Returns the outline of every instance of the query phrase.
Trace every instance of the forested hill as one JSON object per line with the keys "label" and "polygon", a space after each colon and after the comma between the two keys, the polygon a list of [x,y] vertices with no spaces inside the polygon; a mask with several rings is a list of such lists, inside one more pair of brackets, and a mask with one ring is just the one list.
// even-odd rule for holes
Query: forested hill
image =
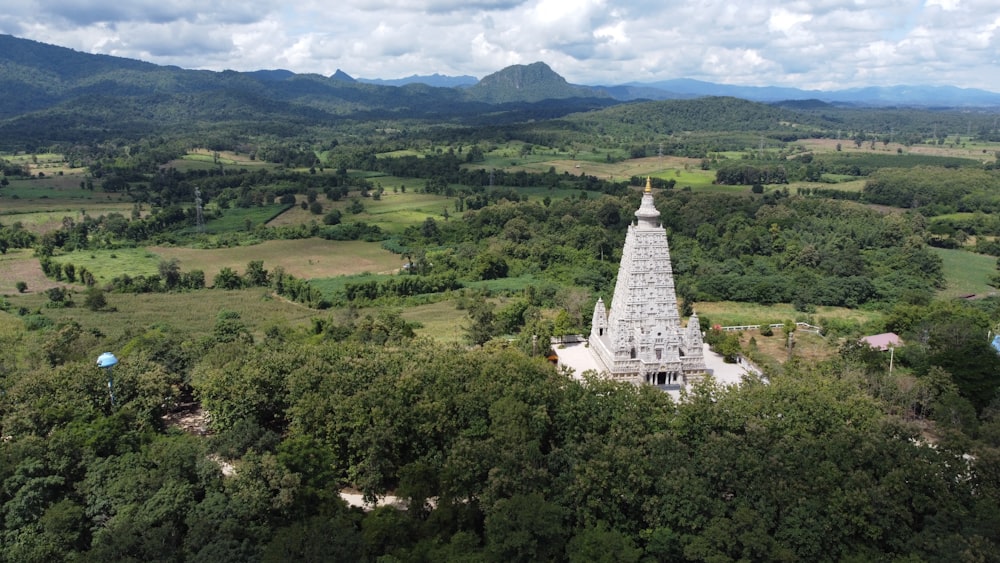
{"label": "forested hill", "polygon": [[514,65],[485,77],[477,84],[468,89],[467,94],[471,99],[493,103],[525,101],[531,102],[551,99],[601,97],[608,97],[607,94],[600,93],[591,88],[572,85],[541,61],[527,65]]}
{"label": "forested hill", "polygon": [[659,134],[669,134],[687,131],[752,131],[763,132],[788,129],[794,126],[803,129],[824,129],[833,125],[828,118],[730,97],[708,97],[689,100],[675,100],[633,103],[620,105],[597,112],[572,116],[568,120],[578,125],[608,129],[625,126]]}
{"label": "forested hill", "polygon": [[[519,79],[520,95],[511,95],[506,79],[480,85],[472,96],[462,89],[411,85],[401,87],[377,85],[317,75],[277,72],[195,71],[103,55],[94,55],[5,35],[0,38],[0,128],[5,135],[41,136],[48,140],[71,140],[86,129],[97,127],[112,134],[128,135],[131,128],[164,126],[190,128],[196,124],[251,119],[295,124],[305,119],[318,125],[334,123],[345,118],[359,120],[382,119],[420,119],[447,121],[509,110],[492,104],[517,102],[516,110],[528,119],[537,118],[523,104],[551,98],[594,97],[591,91],[572,86],[545,66],[546,74],[533,64]],[[38,130],[52,120],[63,121],[64,133]],[[569,103],[560,115],[580,109],[577,104]],[[104,121],[111,108],[121,119]],[[544,117],[551,117],[554,108],[545,106]],[[498,76],[518,74],[516,68]],[[132,106],[142,108],[137,114],[131,111]],[[616,103],[608,97],[605,104]]]}

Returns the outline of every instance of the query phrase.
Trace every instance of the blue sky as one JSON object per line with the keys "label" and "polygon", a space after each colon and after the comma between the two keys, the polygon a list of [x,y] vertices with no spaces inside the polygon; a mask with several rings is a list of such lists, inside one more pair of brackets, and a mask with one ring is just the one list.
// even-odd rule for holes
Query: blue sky
{"label": "blue sky", "polygon": [[93,53],[109,54],[195,69],[225,70],[284,69],[330,75],[338,68],[357,78],[396,78],[417,74],[470,75],[480,77],[510,65],[543,61],[572,83],[595,85],[691,78],[729,84],[827,89],[908,84],[949,85],[1000,91],[1000,2],[993,0],[644,0],[610,2],[595,0],[323,0],[211,0],[6,0],[0,19],[0,32]]}

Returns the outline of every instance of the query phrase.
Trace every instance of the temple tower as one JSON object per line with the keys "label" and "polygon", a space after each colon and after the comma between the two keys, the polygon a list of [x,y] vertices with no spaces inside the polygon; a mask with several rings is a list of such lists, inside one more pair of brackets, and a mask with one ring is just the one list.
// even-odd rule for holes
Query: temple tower
{"label": "temple tower", "polygon": [[610,311],[606,310],[603,300],[599,299],[595,306],[589,344],[606,374],[614,379],[660,385],[677,385],[694,382],[706,373],[701,333],[697,316],[693,314],[686,327],[682,326],[678,309],[666,232],[659,220],[660,213],[654,206],[651,181],[648,177],[641,204],[635,215],[637,219],[628,229]]}

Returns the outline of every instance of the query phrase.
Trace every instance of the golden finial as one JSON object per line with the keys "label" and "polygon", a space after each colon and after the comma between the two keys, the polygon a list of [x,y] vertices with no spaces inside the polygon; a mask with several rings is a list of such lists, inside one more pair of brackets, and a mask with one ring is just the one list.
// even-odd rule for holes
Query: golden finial
{"label": "golden finial", "polygon": [[647,175],[647,180],[644,192],[647,194],[650,194],[652,189],[651,182],[651,178]]}

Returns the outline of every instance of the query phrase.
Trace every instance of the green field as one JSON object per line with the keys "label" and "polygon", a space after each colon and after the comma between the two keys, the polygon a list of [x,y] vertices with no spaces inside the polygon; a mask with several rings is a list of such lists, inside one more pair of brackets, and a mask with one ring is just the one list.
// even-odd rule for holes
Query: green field
{"label": "green field", "polygon": [[265,269],[272,270],[280,265],[287,273],[303,279],[320,279],[369,272],[396,271],[400,266],[402,258],[382,248],[380,244],[360,241],[332,241],[316,238],[266,241],[260,244],[214,249],[196,249],[181,247],[159,247],[106,250],[83,250],[55,256],[53,260],[60,263],[72,263],[78,269],[85,266],[101,283],[123,274],[147,276],[157,274],[160,261],[177,258],[181,271],[202,270],[206,275],[206,280],[210,285],[213,277],[225,266],[242,273],[250,261],[263,260]]}
{"label": "green field", "polygon": [[[65,176],[60,178],[48,178],[24,180],[12,180],[9,186],[3,188],[0,193],[4,201],[23,199],[46,199],[59,200],[63,206],[69,204],[69,200],[73,201],[80,200],[106,201],[111,197],[118,197],[98,191],[89,191],[79,187],[79,177],[69,177]],[[5,203],[4,208],[8,208],[9,203]]]}
{"label": "green field", "polygon": [[[37,310],[57,323],[76,320],[84,329],[97,329],[112,342],[118,342],[142,333],[155,325],[167,325],[197,338],[211,333],[219,310],[235,311],[241,315],[241,319],[259,338],[266,327],[273,326],[305,327],[318,312],[301,305],[269,296],[268,291],[262,288],[228,291],[210,289],[181,293],[147,294],[107,294],[108,310],[95,312],[81,306],[84,297],[78,293],[73,297],[79,306],[51,310],[43,305],[48,301],[44,293],[9,298],[14,307],[24,306],[31,310]],[[0,312],[0,325],[19,322],[15,315]]]}
{"label": "green field", "polygon": [[85,268],[93,274],[98,282],[108,282],[112,279],[123,274],[127,274],[132,277],[139,275],[148,276],[158,274],[158,266],[163,257],[155,253],[142,248],[123,248],[112,250],[89,250],[79,251],[53,256],[52,261],[62,264],[71,263],[78,269]]}
{"label": "green field", "polygon": [[429,217],[444,221],[444,210],[453,215],[457,213],[454,207],[455,198],[431,194],[416,193],[414,184],[407,185],[406,193],[401,191],[393,192],[391,186],[399,186],[397,177],[392,183],[382,185],[387,188],[378,201],[373,198],[359,198],[365,210],[358,214],[349,214],[346,210],[351,203],[350,199],[343,200],[330,204],[330,208],[340,209],[343,213],[342,222],[363,222],[377,226],[385,232],[391,234],[398,234],[404,231],[407,227],[421,224]]}
{"label": "green field", "polygon": [[350,283],[359,283],[369,281],[373,281],[380,282],[392,278],[394,274],[359,274],[355,275],[344,275],[332,277],[318,278],[310,279],[310,285],[321,291],[325,297],[330,298],[343,291],[344,287]]}
{"label": "green field", "polygon": [[942,267],[946,280],[946,287],[939,292],[940,297],[957,297],[969,295],[982,296],[995,293],[996,289],[986,284],[989,278],[997,272],[997,259],[991,256],[978,254],[959,249],[951,249],[931,248],[942,260]]}
{"label": "green field", "polygon": [[90,217],[98,217],[116,212],[127,217],[131,212],[133,204],[123,203],[106,203],[96,204],[87,202],[76,208],[70,208],[62,207],[66,202],[62,200],[51,200],[52,209],[41,206],[21,206],[21,211],[5,211],[0,214],[0,224],[9,225],[20,223],[25,229],[37,233],[44,233],[60,228],[64,218],[68,217],[76,222],[81,219],[83,210]]}
{"label": "green field", "polygon": [[465,335],[465,327],[470,323],[467,311],[457,309],[455,300],[447,300],[425,305],[408,307],[402,311],[402,317],[409,322],[415,322],[422,325],[414,331],[419,337],[425,337],[444,342],[461,342]]}
{"label": "green field", "polygon": [[713,325],[732,326],[754,325],[766,323],[779,323],[789,320],[805,320],[811,324],[821,324],[823,319],[851,320],[861,324],[876,323],[882,320],[882,314],[876,311],[819,306],[814,313],[803,313],[795,310],[791,304],[782,303],[770,305],[727,301],[723,302],[697,302],[694,307],[698,315],[709,319]]}
{"label": "green field", "polygon": [[[290,205],[271,204],[258,207],[240,208],[232,208],[224,210],[222,217],[206,219],[204,232],[210,234],[219,234],[249,230],[258,225],[265,224],[288,209]],[[196,233],[196,227],[190,227],[183,232],[189,233]]]}

